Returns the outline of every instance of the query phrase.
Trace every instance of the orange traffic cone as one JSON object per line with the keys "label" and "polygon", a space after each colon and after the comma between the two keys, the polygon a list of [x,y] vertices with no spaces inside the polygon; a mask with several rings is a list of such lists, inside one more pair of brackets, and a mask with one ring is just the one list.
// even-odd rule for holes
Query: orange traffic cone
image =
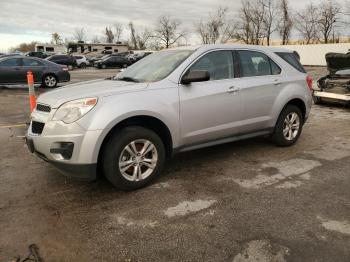
{"label": "orange traffic cone", "polygon": [[28,71],[27,74],[27,79],[29,91],[30,109],[31,112],[35,109],[36,105],[36,100],[34,86],[34,79],[33,75],[31,71]]}

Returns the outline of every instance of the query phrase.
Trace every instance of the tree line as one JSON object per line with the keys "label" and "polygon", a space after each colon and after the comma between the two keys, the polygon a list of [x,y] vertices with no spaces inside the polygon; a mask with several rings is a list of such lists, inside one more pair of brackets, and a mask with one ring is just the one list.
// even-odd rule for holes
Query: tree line
{"label": "tree line", "polygon": [[[155,49],[168,48],[172,46],[189,44],[194,37],[204,44],[235,42],[260,45],[272,45],[272,39],[280,39],[280,44],[285,45],[290,42],[291,37],[296,38],[303,44],[324,43],[334,43],[339,42],[340,37],[348,34],[347,27],[350,23],[350,3],[341,4],[335,0],[323,0],[317,4],[311,2],[307,4],[300,10],[293,10],[290,5],[289,0],[242,0],[240,8],[232,14],[227,7],[220,7],[215,11],[202,17],[192,25],[191,31],[185,30],[183,24],[180,20],[167,15],[160,16],[156,22],[156,27],[138,26],[131,20],[127,25],[117,22],[110,26],[106,26],[100,35],[89,36],[85,28],[75,28],[70,40],[113,43],[118,42],[127,42],[132,49]],[[66,42],[58,33],[53,33],[51,42],[55,44]]]}

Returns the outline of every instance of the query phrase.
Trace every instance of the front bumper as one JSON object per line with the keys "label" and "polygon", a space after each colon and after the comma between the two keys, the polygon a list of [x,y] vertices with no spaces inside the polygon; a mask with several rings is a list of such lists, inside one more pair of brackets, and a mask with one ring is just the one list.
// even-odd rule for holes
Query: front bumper
{"label": "front bumper", "polygon": [[[96,179],[97,173],[97,158],[96,153],[94,150],[102,131],[100,130],[88,131],[81,127],[78,123],[66,124],[60,121],[50,121],[53,112],[47,114],[45,113],[34,111],[32,114],[32,120],[26,135],[26,139],[29,150],[42,159],[50,163],[68,176],[82,180],[92,180]],[[40,134],[34,133],[32,127],[34,121],[45,123],[44,127]]]}
{"label": "front bumper", "polygon": [[49,163],[59,170],[61,173],[68,177],[83,181],[93,181],[96,179],[97,175],[97,164],[77,164],[67,163],[60,161],[54,161],[49,159],[43,154],[37,151],[36,151],[33,140],[31,137],[26,136],[26,141],[29,151],[45,161]]}

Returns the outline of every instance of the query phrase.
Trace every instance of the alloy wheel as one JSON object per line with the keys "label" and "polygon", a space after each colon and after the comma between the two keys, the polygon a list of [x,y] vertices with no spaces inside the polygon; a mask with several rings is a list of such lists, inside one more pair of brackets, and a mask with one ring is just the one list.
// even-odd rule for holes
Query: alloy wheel
{"label": "alloy wheel", "polygon": [[150,176],[153,172],[157,165],[158,159],[158,153],[156,147],[153,143],[148,140],[144,139],[139,139],[133,141],[126,146],[125,147],[120,155],[118,164],[120,172],[124,178],[130,181],[140,181],[145,179]]}
{"label": "alloy wheel", "polygon": [[296,138],[298,135],[300,128],[300,119],[298,114],[294,112],[290,112],[286,117],[283,124],[283,134],[286,140],[290,141]]}
{"label": "alloy wheel", "polygon": [[56,85],[57,81],[55,77],[50,75],[48,76],[46,76],[45,79],[45,85],[48,87],[54,87]]}

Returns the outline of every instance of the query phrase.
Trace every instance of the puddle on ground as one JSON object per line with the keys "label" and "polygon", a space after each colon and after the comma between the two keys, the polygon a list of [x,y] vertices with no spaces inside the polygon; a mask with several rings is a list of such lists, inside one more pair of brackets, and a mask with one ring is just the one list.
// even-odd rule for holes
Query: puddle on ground
{"label": "puddle on ground", "polygon": [[274,243],[272,243],[268,240],[253,240],[246,244],[245,249],[240,253],[234,257],[233,262],[286,262],[287,258],[290,254],[290,249],[281,245]]}
{"label": "puddle on ground", "polygon": [[[290,179],[296,176],[304,175],[303,179],[309,179],[310,175],[308,172],[317,167],[321,166],[320,161],[301,159],[298,158],[280,162],[271,162],[263,164],[261,170],[258,175],[250,179],[232,179],[242,187],[250,189],[257,189],[277,184],[281,182],[286,182],[278,186],[278,188],[291,188],[299,186],[302,184],[300,181],[285,181],[286,179]],[[277,172],[273,175],[272,171]]]}
{"label": "puddle on ground", "polygon": [[176,206],[175,207],[171,207],[164,211],[164,214],[168,217],[180,216],[184,216],[190,213],[197,212],[208,208],[215,203],[216,203],[216,200],[196,200],[194,201],[185,201],[180,203]]}

